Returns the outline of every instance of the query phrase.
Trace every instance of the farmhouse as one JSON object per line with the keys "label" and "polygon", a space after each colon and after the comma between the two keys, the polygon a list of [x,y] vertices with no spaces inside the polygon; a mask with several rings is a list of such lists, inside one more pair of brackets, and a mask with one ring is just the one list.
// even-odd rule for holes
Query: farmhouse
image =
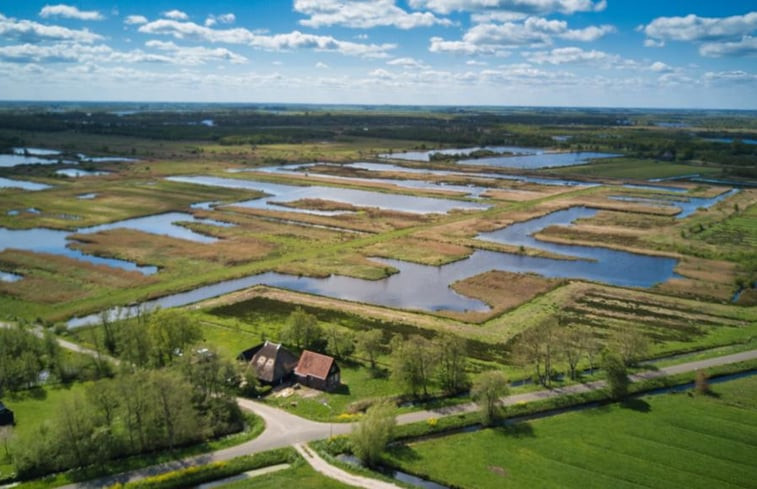
{"label": "farmhouse", "polygon": [[291,352],[279,344],[267,341],[262,344],[244,351],[239,355],[238,359],[248,362],[251,367],[255,369],[257,378],[262,382],[272,385],[278,385],[288,380],[295,368],[298,362],[297,357]]}
{"label": "farmhouse", "polygon": [[0,403],[0,426],[5,425],[14,425],[14,413],[1,402]]}
{"label": "farmhouse", "polygon": [[298,382],[307,386],[322,390],[332,390],[340,385],[340,369],[336,362],[332,357],[307,350],[304,350],[294,371],[295,377]]}

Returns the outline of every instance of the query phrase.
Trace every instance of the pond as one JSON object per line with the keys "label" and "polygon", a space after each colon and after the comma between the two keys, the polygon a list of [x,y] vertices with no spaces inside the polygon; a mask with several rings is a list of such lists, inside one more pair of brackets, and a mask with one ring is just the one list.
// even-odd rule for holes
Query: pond
{"label": "pond", "polygon": [[458,161],[459,164],[467,165],[492,166],[508,168],[527,169],[536,169],[577,165],[586,163],[590,160],[597,159],[611,158],[621,156],[616,154],[593,152],[568,152],[564,153],[548,153],[520,156],[508,156],[463,160]]}
{"label": "pond", "polygon": [[33,164],[38,165],[51,165],[60,163],[58,159],[48,159],[35,156],[30,156],[14,154],[0,154],[0,167],[7,168],[16,166]]}
{"label": "pond", "polygon": [[433,154],[448,155],[469,155],[475,151],[484,150],[502,154],[527,155],[541,154],[544,153],[544,149],[512,146],[477,146],[477,147],[443,149],[434,149],[426,151],[415,151],[379,154],[378,156],[382,158],[413,161],[430,162]]}
{"label": "pond", "polygon": [[158,234],[203,243],[217,242],[217,238],[198,233],[177,224],[177,222],[190,222],[206,224],[222,227],[232,226],[231,224],[207,219],[199,219],[188,213],[172,212],[130,219],[101,225],[82,228],[72,232],[42,228],[19,230],[0,228],[0,251],[11,248],[58,255],[80,260],[99,265],[105,265],[130,271],[138,271],[147,275],[157,273],[157,267],[151,266],[140,266],[132,262],[111,258],[107,258],[86,254],[80,251],[69,247],[70,237],[74,234],[89,234],[119,228],[131,229],[153,234]]}
{"label": "pond", "polygon": [[14,282],[19,280],[24,277],[19,275],[8,272],[5,272],[0,270],[0,282]]}
{"label": "pond", "polygon": [[25,147],[13,147],[13,153],[17,155],[45,156],[52,156],[61,154],[61,151],[41,148]]}
{"label": "pond", "polygon": [[86,194],[81,194],[77,195],[77,199],[84,200],[91,200],[96,198],[98,194],[94,193],[84,193]]}
{"label": "pond", "polygon": [[740,139],[728,138],[722,137],[724,138],[706,138],[703,140],[711,142],[728,143],[732,143],[737,140],[744,144],[753,145],[757,145],[757,139]]}
{"label": "pond", "polygon": [[167,177],[172,181],[219,187],[247,189],[262,192],[270,196],[270,200],[264,197],[236,203],[232,205],[260,209],[311,213],[322,215],[334,215],[346,213],[342,211],[323,211],[285,207],[279,203],[289,203],[304,199],[319,199],[349,204],[355,206],[422,214],[437,213],[446,213],[454,209],[469,210],[483,210],[490,207],[484,204],[437,198],[421,197],[324,186],[295,186],[248,180],[201,176],[189,176],[185,177]]}
{"label": "pond", "polygon": [[100,176],[110,174],[110,172],[104,171],[99,171],[79,169],[69,168],[63,169],[56,170],[56,174],[68,177],[75,178],[85,177],[92,176]]}
{"label": "pond", "polygon": [[674,206],[681,209],[675,218],[681,219],[689,216],[701,208],[706,209],[727,198],[740,191],[737,189],[731,189],[730,191],[724,192],[712,198],[690,197],[682,197],[679,199],[655,199],[651,197],[617,196],[609,196],[610,199],[616,200],[663,206]]}
{"label": "pond", "polygon": [[38,183],[26,181],[11,179],[0,177],[0,188],[15,188],[24,190],[35,191],[43,190],[51,188],[49,185]]}

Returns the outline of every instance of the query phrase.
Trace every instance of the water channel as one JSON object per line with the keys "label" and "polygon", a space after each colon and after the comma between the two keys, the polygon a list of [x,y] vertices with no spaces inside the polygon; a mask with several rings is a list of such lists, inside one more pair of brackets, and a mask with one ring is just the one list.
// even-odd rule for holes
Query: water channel
{"label": "water channel", "polygon": [[335,187],[286,185],[250,180],[223,178],[207,176],[188,176],[186,177],[168,177],[168,180],[187,183],[228,188],[235,188],[259,191],[271,196],[270,198],[259,198],[237,203],[233,205],[259,209],[300,212],[324,215],[342,214],[346,211],[322,211],[281,206],[280,203],[289,203],[305,199],[319,199],[343,203],[361,207],[366,207],[420,214],[437,213],[446,213],[454,209],[469,210],[486,210],[489,206],[484,204],[446,199],[393,194]]}
{"label": "water channel", "polygon": [[[536,273],[547,277],[578,278],[625,286],[648,287],[676,276],[673,270],[677,261],[671,258],[642,255],[604,248],[555,244],[539,241],[531,235],[551,225],[570,225],[575,219],[593,216],[597,210],[581,207],[574,207],[538,218],[512,225],[498,231],[478,235],[480,239],[515,245],[523,245],[577,258],[576,260],[564,260],[479,250],[466,259],[437,267],[387,259],[373,259],[385,266],[395,268],[398,272],[382,280],[372,281],[336,275],[325,278],[300,277],[270,272],[224,281],[185,292],[166,296],[144,303],[139,307],[177,307],[251,287],[260,284],[347,300],[400,308],[436,311],[444,310],[461,311],[485,311],[489,309],[483,302],[457,294],[449,285],[457,281],[491,270]],[[101,318],[98,314],[72,319],[68,324],[72,327],[95,323]],[[136,313],[137,306],[127,312]],[[114,310],[110,313],[115,315],[120,311]]]}
{"label": "water channel", "polygon": [[111,223],[83,228],[73,231],[66,231],[43,228],[24,229],[18,230],[0,228],[0,251],[10,248],[60,255],[98,265],[105,265],[129,271],[138,271],[147,275],[157,273],[157,267],[151,266],[141,266],[129,261],[90,255],[69,247],[70,237],[74,234],[90,234],[118,228],[130,229],[203,243],[217,242],[217,238],[197,233],[176,223],[181,222],[192,222],[224,227],[231,226],[231,224],[207,219],[199,219],[188,213],[173,212],[124,220]]}

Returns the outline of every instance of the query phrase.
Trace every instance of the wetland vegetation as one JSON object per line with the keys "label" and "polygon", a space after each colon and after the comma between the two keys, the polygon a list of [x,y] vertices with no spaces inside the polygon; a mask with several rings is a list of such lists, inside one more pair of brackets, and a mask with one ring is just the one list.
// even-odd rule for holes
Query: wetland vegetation
{"label": "wetland vegetation", "polygon": [[[7,383],[11,406],[39,417],[93,410],[80,432],[80,452],[19,451],[0,459],[2,474],[34,474],[207,440],[241,428],[241,418],[212,404],[184,374],[202,362],[179,361],[177,353],[209,351],[229,363],[242,351],[268,338],[301,349],[286,330],[297,307],[312,317],[320,336],[310,347],[339,357],[343,386],[332,393],[293,392],[266,402],[316,420],[352,421],[379,401],[389,399],[399,412],[466,402],[470,385],[484,373],[496,369],[516,383],[514,393],[594,379],[602,350],[644,345],[624,360],[632,370],[645,360],[753,349],[757,341],[757,234],[756,145],[744,143],[757,135],[754,114],[708,112],[670,113],[686,127],[666,127],[644,111],[468,109],[461,111],[411,109],[363,111],[291,106],[273,113],[264,107],[208,106],[185,111],[114,113],[105,106],[73,107],[63,113],[12,105],[0,114],[0,320],[45,333],[42,340],[16,341],[38,358]],[[112,403],[117,422],[84,403],[92,382],[127,383],[142,383],[145,398],[158,395],[147,388],[171,381],[194,400],[177,418],[198,429],[190,433],[172,431],[165,415],[150,414],[153,444],[144,444],[123,403]],[[493,467],[505,467],[500,444],[534,443],[527,450],[546,454],[542,436],[505,428],[458,436]],[[449,474],[429,461],[454,452],[443,444],[391,451],[392,463],[465,488],[468,473]],[[681,408],[696,425],[701,405],[732,419],[731,405],[747,402],[733,391],[723,391],[723,399],[649,400],[654,410],[666,414]],[[124,372],[80,354],[59,361],[50,347],[57,336],[120,359]],[[13,437],[58,443],[66,419],[53,419],[47,429],[21,416]],[[165,311],[149,314],[151,307],[180,308],[181,322],[192,325],[194,333],[167,335],[182,344],[161,345],[154,317],[176,322]],[[638,413],[615,406],[591,419],[608,419],[605,429],[631,421]],[[582,413],[566,425],[565,445],[587,425]],[[529,344],[533,351],[555,350],[546,366],[522,355]],[[533,482],[523,464],[503,469],[516,480]],[[690,175],[710,178],[716,182],[649,181]],[[308,470],[296,466],[268,479],[298,478]],[[96,450],[101,432],[115,440],[112,451]],[[504,481],[499,470],[483,469],[487,485]],[[239,383],[218,389],[227,398],[242,391]],[[450,367],[465,379],[450,388]],[[429,363],[407,365],[401,358],[427,358]],[[730,462],[717,461],[718,473],[728,472]],[[572,334],[544,334],[546,325]],[[562,429],[552,419],[543,430]],[[253,385],[246,393],[267,394]]]}

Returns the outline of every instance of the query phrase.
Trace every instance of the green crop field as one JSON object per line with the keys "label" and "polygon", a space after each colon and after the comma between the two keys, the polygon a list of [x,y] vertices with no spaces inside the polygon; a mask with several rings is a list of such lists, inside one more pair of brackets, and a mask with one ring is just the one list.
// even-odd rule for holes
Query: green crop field
{"label": "green crop field", "polygon": [[455,487],[468,488],[541,488],[545,487],[610,488],[751,488],[757,477],[757,376],[716,385],[712,396],[671,394],[638,398],[626,404],[586,410],[506,427],[456,435],[393,448],[389,460],[392,464]]}

